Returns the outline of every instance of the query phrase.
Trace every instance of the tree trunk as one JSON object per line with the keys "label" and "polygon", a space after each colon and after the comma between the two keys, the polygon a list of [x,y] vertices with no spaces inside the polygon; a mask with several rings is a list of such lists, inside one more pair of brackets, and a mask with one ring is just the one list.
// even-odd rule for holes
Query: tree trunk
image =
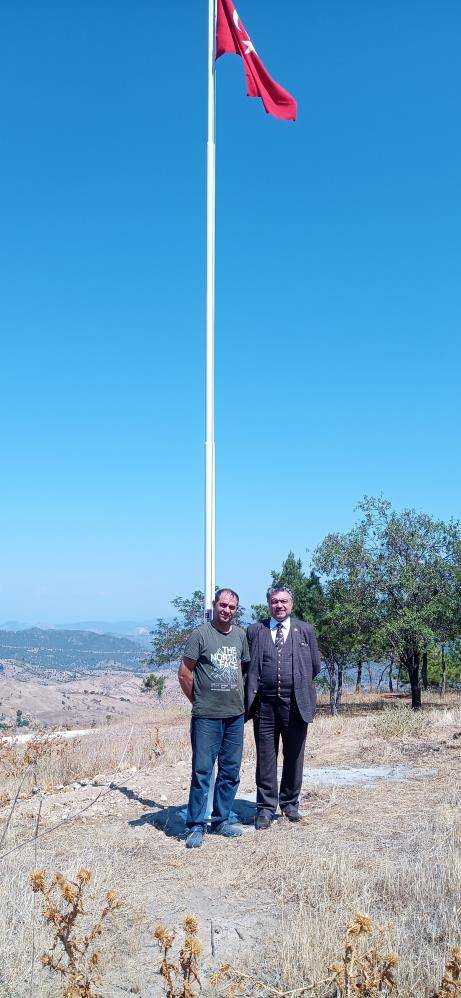
{"label": "tree trunk", "polygon": [[357,665],[356,689],[357,694],[360,691],[362,678],[362,664],[363,666],[362,660],[358,660]]}
{"label": "tree trunk", "polygon": [[400,687],[401,681],[401,669],[402,665],[400,657],[399,659],[398,668],[396,682],[396,690],[398,691]]}
{"label": "tree trunk", "polygon": [[326,664],[329,676],[329,683],[330,705],[331,715],[337,715],[336,696],[336,666],[335,662],[326,662]]}
{"label": "tree trunk", "polygon": [[385,675],[389,670],[389,666],[387,665],[382,671],[379,678],[377,683],[376,684],[376,689],[380,691],[381,685],[381,684]]}
{"label": "tree trunk", "polygon": [[417,710],[421,709],[421,689],[419,652],[416,650],[406,653],[404,657],[404,663],[408,670],[411,689],[412,707],[413,710]]}
{"label": "tree trunk", "polygon": [[445,697],[446,687],[446,666],[445,649],[445,645],[443,642],[441,645],[441,654],[442,670],[440,688],[439,686],[440,697],[443,698]]}
{"label": "tree trunk", "polygon": [[423,687],[425,691],[428,689],[428,654],[426,650],[424,650],[422,658],[422,664],[421,675]]}
{"label": "tree trunk", "polygon": [[343,664],[339,662],[337,664],[338,675],[338,679],[336,693],[336,714],[341,706],[341,701],[343,686]]}
{"label": "tree trunk", "polygon": [[394,659],[392,655],[390,659],[389,670],[389,691],[393,693],[393,669]]}

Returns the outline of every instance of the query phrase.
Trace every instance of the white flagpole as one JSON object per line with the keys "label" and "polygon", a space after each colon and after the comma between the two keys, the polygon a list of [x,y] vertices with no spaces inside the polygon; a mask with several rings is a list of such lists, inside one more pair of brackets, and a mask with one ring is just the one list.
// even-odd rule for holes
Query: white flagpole
{"label": "white flagpole", "polygon": [[[216,0],[208,0],[208,131],[207,154],[207,238],[206,261],[206,362],[205,463],[205,553],[204,620],[212,620],[212,603],[215,591],[215,453],[214,430],[214,328],[215,306],[215,103],[215,47],[216,25]],[[212,814],[216,769],[215,765],[211,779],[207,805],[207,819]]]}
{"label": "white flagpole", "polygon": [[206,262],[206,356],[205,469],[205,565],[204,610],[205,620],[211,618],[215,587],[215,453],[214,430],[214,333],[215,295],[215,45],[216,23],[216,0],[208,0],[209,7],[208,40],[208,131],[207,154],[207,239]]}

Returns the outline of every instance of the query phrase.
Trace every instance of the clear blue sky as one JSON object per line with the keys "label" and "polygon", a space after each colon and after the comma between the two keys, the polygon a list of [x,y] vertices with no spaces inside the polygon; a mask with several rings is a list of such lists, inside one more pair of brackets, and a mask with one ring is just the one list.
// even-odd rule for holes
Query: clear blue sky
{"label": "clear blue sky", "polygon": [[[451,0],[391,0],[379,4],[361,0],[240,0],[238,11],[267,69],[298,99],[299,117],[295,125],[268,118],[259,101],[246,99],[240,59],[228,55],[218,62],[217,354],[217,581],[238,588],[246,605],[261,599],[272,568],[278,568],[290,548],[304,558],[329,529],[349,529],[360,496],[384,493],[398,508],[408,504],[445,518],[460,516],[460,393],[461,153],[459,47],[461,6]],[[171,612],[168,600],[202,586],[204,266],[207,1],[4,0],[1,13],[0,66],[1,155],[0,312],[2,334],[0,618],[49,621],[150,616]]]}

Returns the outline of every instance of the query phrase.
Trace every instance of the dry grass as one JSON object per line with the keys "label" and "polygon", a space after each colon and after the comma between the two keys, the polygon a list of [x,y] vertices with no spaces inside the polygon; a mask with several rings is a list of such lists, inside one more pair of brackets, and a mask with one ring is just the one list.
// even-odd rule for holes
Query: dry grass
{"label": "dry grass", "polygon": [[[211,989],[230,998],[253,998],[262,994],[275,998],[292,998],[308,994],[328,998],[388,998],[398,995],[397,970],[400,960],[400,956],[386,946],[386,930],[373,922],[367,914],[357,913],[346,926],[343,953],[326,969],[323,979],[300,983],[295,987],[272,986],[254,973],[248,974],[240,967],[225,962],[209,978],[208,983]],[[160,924],[153,933],[163,956],[159,971],[167,998],[194,998],[202,987],[200,976],[200,957],[204,949],[198,938],[199,924],[196,916],[188,915],[183,921],[184,941],[177,960],[171,959],[176,932]],[[445,965],[440,985],[430,998],[461,998],[461,948],[454,947]],[[417,994],[422,994],[423,984],[420,980]]]}
{"label": "dry grass", "polygon": [[[29,995],[32,968],[31,964],[34,909],[30,878],[33,867],[33,850],[29,849],[3,863],[0,887],[0,993],[3,998],[24,998]],[[125,883],[125,879],[120,873],[123,868],[125,859],[113,845],[86,841],[84,836],[80,835],[63,848],[63,840],[52,843],[46,851],[46,862],[55,868],[59,865],[65,870],[65,882],[78,883],[78,872],[93,864],[94,868],[90,891],[86,894],[85,905],[86,915],[80,925],[83,935],[89,935],[93,927],[98,924],[101,913],[101,901],[113,888],[116,876]],[[139,897],[131,892],[129,898],[123,898],[124,905],[109,930],[98,942],[98,962],[105,975],[113,966],[119,971],[120,961],[136,960],[140,947],[140,935],[146,916],[139,903]],[[33,998],[57,998],[62,995],[65,984],[60,980],[61,974],[51,974],[47,966],[41,963],[41,955],[50,954],[56,935],[52,924],[40,916],[38,903],[35,907],[35,949],[37,954],[33,974]]]}
{"label": "dry grass", "polygon": [[[324,979],[301,984],[294,988],[274,988],[260,980],[256,976],[247,974],[229,964],[224,964],[211,980],[212,985],[220,990],[222,983],[228,981],[227,998],[237,998],[238,995],[255,996],[264,992],[277,998],[286,998],[305,994],[318,995],[325,992],[332,998],[382,998],[396,994],[397,987],[395,973],[399,958],[395,953],[382,951],[384,930],[374,925],[370,917],[358,912],[347,926],[343,955],[327,968]],[[447,969],[448,973],[454,972],[451,964]]]}
{"label": "dry grass", "polygon": [[124,760],[125,768],[135,767],[140,769],[157,765],[160,760],[167,763],[174,761],[182,754],[187,758],[189,751],[189,738],[182,722],[186,712],[179,709],[162,712],[161,717],[149,715],[137,723],[132,736],[128,742],[131,725],[126,723],[115,724],[80,738],[64,740],[37,737],[23,746],[0,744],[0,806],[6,806],[13,797],[19,780],[25,775],[25,779],[22,789],[23,793],[29,793],[36,787],[50,789],[56,786],[65,786],[82,779],[90,780],[102,774],[109,775],[115,770],[127,741],[128,747]]}
{"label": "dry grass", "polygon": [[[461,940],[461,831],[458,793],[450,799],[436,801],[433,813],[420,814],[427,796],[425,788],[419,791],[419,803],[409,795],[409,814],[404,819],[405,800],[396,801],[391,790],[369,792],[369,805],[360,808],[352,793],[344,793],[342,808],[314,828],[302,851],[295,837],[279,837],[255,872],[255,876],[276,877],[276,871],[283,871],[276,888],[281,910],[280,929],[265,950],[266,981],[281,982],[287,990],[322,979],[325,968],[335,960],[342,925],[351,920],[357,911],[367,911],[374,920],[387,923],[386,941],[389,948],[403,955],[397,984],[400,998],[429,995],[440,975],[445,954]],[[351,809],[347,820],[343,819],[347,798]]]}
{"label": "dry grass", "polygon": [[[367,765],[387,759],[407,763],[409,750],[416,766],[433,767],[435,774],[400,783],[355,788],[321,787],[306,796],[307,823],[300,828],[281,822],[268,833],[246,834],[234,844],[212,835],[191,857],[182,842],[154,828],[148,820],[165,790],[169,804],[184,804],[190,752],[186,712],[153,710],[133,735],[116,788],[104,799],[104,807],[38,841],[38,862],[34,861],[34,843],[2,862],[0,886],[0,994],[17,998],[29,994],[32,910],[29,875],[34,866],[63,870],[66,880],[76,882],[79,868],[92,868],[95,878],[89,921],[99,915],[98,901],[114,884],[125,901],[116,927],[100,944],[111,974],[100,994],[109,997],[132,988],[145,998],[159,992],[158,965],[152,959],[151,926],[155,919],[178,929],[187,910],[196,910],[204,929],[203,980],[205,987],[223,952],[211,957],[209,942],[209,920],[240,929],[249,942],[238,942],[238,970],[263,982],[266,989],[290,990],[306,986],[315,998],[331,998],[331,984],[312,989],[313,982],[324,981],[328,967],[338,961],[345,926],[361,911],[385,928],[380,952],[398,952],[397,998],[454,997],[456,958],[448,955],[461,941],[461,850],[459,766],[461,711],[455,704],[447,711],[427,710],[422,740],[413,733],[391,734],[379,724],[383,714],[333,718],[321,714],[309,732],[305,765]],[[31,766],[42,783],[64,784],[105,773],[109,782],[127,742],[129,726],[116,725],[65,746],[64,751],[47,748]],[[33,836],[38,800],[19,801],[5,845]],[[90,788],[43,796],[42,830],[53,823],[66,798],[74,800],[76,813]],[[36,998],[55,998],[61,991],[49,972],[37,966]],[[254,754],[251,730],[247,725],[243,793],[252,786]],[[36,953],[47,952],[47,930],[37,918]],[[8,775],[12,791],[18,783],[18,771]],[[134,798],[127,797],[126,786],[135,786]],[[440,989],[446,963],[446,989]],[[9,809],[0,812],[3,825]]]}
{"label": "dry grass", "polygon": [[382,712],[375,717],[374,722],[374,727],[377,735],[385,739],[392,738],[403,738],[407,737],[418,738],[431,727],[431,716],[426,713],[413,711],[409,705],[396,704],[398,705],[386,706]]}

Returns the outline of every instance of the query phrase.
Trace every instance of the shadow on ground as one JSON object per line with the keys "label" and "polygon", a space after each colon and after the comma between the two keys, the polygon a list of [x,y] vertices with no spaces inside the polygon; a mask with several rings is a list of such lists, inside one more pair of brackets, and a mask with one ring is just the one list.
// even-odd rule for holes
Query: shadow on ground
{"label": "shadow on ground", "polygon": [[[136,828],[145,825],[149,825],[164,833],[167,837],[184,838],[187,833],[186,819],[187,805],[163,807],[159,806],[158,810],[140,817],[129,822],[130,827]],[[233,822],[248,826],[253,826],[256,812],[256,806],[254,802],[239,797],[235,801],[231,818]]]}
{"label": "shadow on ground", "polygon": [[115,784],[111,784],[111,789],[116,790],[125,796],[129,800],[133,800],[145,806],[151,807],[155,807],[159,809],[164,809],[165,805],[153,799],[147,798],[140,795],[135,791],[128,787]]}

